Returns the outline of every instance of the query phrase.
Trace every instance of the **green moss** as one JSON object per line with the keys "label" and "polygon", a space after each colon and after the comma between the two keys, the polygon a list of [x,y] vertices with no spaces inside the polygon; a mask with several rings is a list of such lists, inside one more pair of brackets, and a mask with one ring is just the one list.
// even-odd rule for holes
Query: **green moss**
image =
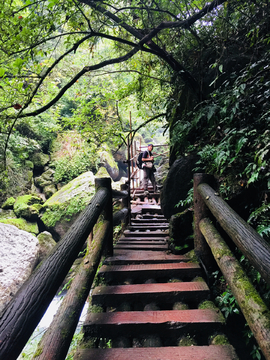
{"label": "green moss", "polygon": [[23,230],[36,235],[39,233],[39,229],[38,228],[37,223],[35,223],[29,222],[22,218],[18,218],[14,219],[4,219],[0,220],[0,222],[7,224],[16,226],[18,229]]}
{"label": "green moss", "polygon": [[205,282],[205,280],[201,277],[198,276],[196,277],[191,281],[194,282]]}
{"label": "green moss", "polygon": [[27,219],[29,219],[37,216],[39,212],[33,205],[37,204],[41,204],[43,202],[41,198],[36,195],[22,195],[24,196],[19,196],[16,200],[14,204],[14,211],[17,217],[23,217]]}
{"label": "green moss", "polygon": [[188,262],[197,263],[199,263],[199,261],[195,253],[195,250],[194,249],[190,251],[185,254],[186,257],[190,259],[189,260]]}
{"label": "green moss", "polygon": [[199,304],[198,308],[201,309],[207,309],[218,310],[218,309],[212,301],[206,300]]}
{"label": "green moss", "polygon": [[211,345],[228,345],[230,344],[227,338],[224,334],[218,334],[220,335],[213,336],[210,341]]}
{"label": "green moss", "polygon": [[8,210],[6,209],[12,209],[15,202],[16,201],[14,197],[11,197],[7,199],[2,206],[2,209]]}
{"label": "green moss", "polygon": [[43,349],[42,348],[38,348],[35,353],[34,352],[33,358],[39,357],[43,352]]}
{"label": "green moss", "polygon": [[195,339],[189,336],[185,336],[187,337],[183,337],[179,340],[178,345],[179,346],[196,346],[197,344],[195,340],[193,340]]}
{"label": "green moss", "polygon": [[56,203],[48,208],[45,207],[45,212],[42,216],[42,220],[46,226],[51,227],[55,226],[56,223],[63,220],[67,221],[71,221],[72,216],[80,212],[85,209],[89,202],[89,201],[88,197],[82,198],[75,197],[64,203]]}

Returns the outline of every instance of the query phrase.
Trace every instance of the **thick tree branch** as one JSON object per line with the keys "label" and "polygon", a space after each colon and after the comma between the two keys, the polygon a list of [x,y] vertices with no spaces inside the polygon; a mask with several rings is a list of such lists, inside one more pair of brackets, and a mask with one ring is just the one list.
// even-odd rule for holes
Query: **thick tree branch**
{"label": "thick tree branch", "polygon": [[[198,20],[202,18],[206,14],[211,11],[219,5],[225,2],[227,0],[214,0],[197,13],[185,20],[172,22],[163,22],[159,24],[156,28],[149,32],[148,37],[149,39],[147,43],[150,48],[156,52],[156,55],[163,59],[173,70],[177,72],[182,79],[192,90],[197,96],[200,101],[203,97],[200,92],[200,88],[198,83],[193,77],[173,56],[162,49],[151,40],[162,30],[168,28],[188,28]],[[120,18],[96,2],[92,0],[78,0],[79,2],[84,3],[95,9],[104,15],[112,20],[127,31],[138,39],[142,39],[144,36],[141,32],[126,23]]]}
{"label": "thick tree branch", "polygon": [[87,66],[85,67],[72,78],[72,80],[61,89],[54,99],[52,99],[49,103],[42,107],[37,110],[28,113],[22,114],[21,113],[20,118],[39,115],[40,114],[47,110],[56,103],[73,84],[82,76],[86,73],[95,70],[102,68],[109,65],[123,62],[127,60],[133,56],[139,51],[141,50],[139,46],[135,48],[134,48],[129,52],[125,55],[120,57],[108,60],[106,60],[98,64],[93,65],[91,66]]}

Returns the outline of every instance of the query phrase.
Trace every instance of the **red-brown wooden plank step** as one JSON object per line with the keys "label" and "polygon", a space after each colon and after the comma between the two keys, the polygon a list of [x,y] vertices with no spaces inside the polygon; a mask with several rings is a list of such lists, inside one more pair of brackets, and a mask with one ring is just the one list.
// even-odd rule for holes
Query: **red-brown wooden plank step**
{"label": "red-brown wooden plank step", "polygon": [[131,219],[131,225],[137,224],[141,224],[145,225],[147,224],[152,225],[157,223],[162,224],[167,224],[168,226],[168,222],[165,218],[161,219],[156,218],[148,219],[140,218],[138,219]]}
{"label": "red-brown wooden plank step", "polygon": [[139,237],[141,236],[135,237],[131,237],[127,236],[129,237],[122,237],[118,240],[121,241],[147,241],[152,242],[150,241],[160,242],[162,243],[166,241],[166,240],[170,238],[168,236],[164,237]]}
{"label": "red-brown wooden plank step", "polygon": [[130,240],[130,238],[123,238],[118,241],[117,244],[126,245],[162,245],[168,244],[166,243],[168,242],[161,238],[158,240],[149,240],[148,238],[144,238],[140,240],[134,239]]}
{"label": "red-brown wooden plank step", "polygon": [[83,332],[88,336],[104,338],[102,337],[114,338],[118,336],[124,336],[129,337],[138,336],[138,334],[157,334],[163,337],[172,337],[172,332],[176,333],[177,337],[186,334],[195,334],[198,336],[204,333],[213,332],[220,330],[224,324],[224,318],[221,313],[211,309],[194,309],[192,310],[176,310],[154,311],[140,311],[118,312],[96,313],[89,313],[87,316],[83,326]]}
{"label": "red-brown wooden plank step", "polygon": [[184,261],[189,261],[190,259],[184,255],[180,255],[168,254],[162,251],[158,252],[150,251],[143,251],[145,252],[137,251],[130,252],[123,250],[118,250],[114,249],[114,256],[105,258],[104,264],[118,265],[123,264],[138,264],[145,263],[143,264],[156,263],[176,263]]}
{"label": "red-brown wooden plank step", "polygon": [[239,360],[232,346],[230,345],[211,345],[209,346],[174,347],[142,348],[120,348],[98,349],[80,349],[75,355],[74,360],[146,360]]}
{"label": "red-brown wooden plank step", "polygon": [[128,278],[137,278],[141,280],[152,278],[161,278],[165,277],[169,279],[169,278],[176,277],[183,280],[191,280],[197,276],[201,276],[201,269],[198,264],[181,262],[181,263],[144,264],[136,265],[119,265],[111,266],[103,265],[100,269],[98,274],[106,279],[109,278],[111,279],[124,280]]}
{"label": "red-brown wooden plank step", "polygon": [[168,224],[163,224],[165,225],[159,224],[145,224],[141,225],[138,224],[134,225],[130,225],[128,228],[129,231],[144,231],[151,230],[149,231],[160,230],[167,230],[168,228]]}
{"label": "red-brown wooden plank step", "polygon": [[142,237],[167,237],[169,233],[169,231],[167,230],[147,231],[133,231],[125,230],[124,233],[125,237],[130,237],[128,236],[135,237],[137,236]]}
{"label": "red-brown wooden plank step", "polygon": [[168,250],[168,244],[163,244],[153,245],[155,244],[147,245],[125,244],[124,244],[119,243],[114,246],[114,249],[117,249],[122,250],[120,249],[127,250],[141,250],[160,251],[164,251]]}
{"label": "red-brown wooden plank step", "polygon": [[101,304],[105,306],[116,306],[123,302],[133,302],[140,301],[146,303],[156,301],[167,303],[172,303],[178,301],[188,301],[193,304],[197,304],[201,301],[208,298],[209,294],[209,288],[205,282],[180,282],[176,283],[161,283],[139,284],[126,285],[106,286],[100,286],[93,289],[92,296],[92,304]]}

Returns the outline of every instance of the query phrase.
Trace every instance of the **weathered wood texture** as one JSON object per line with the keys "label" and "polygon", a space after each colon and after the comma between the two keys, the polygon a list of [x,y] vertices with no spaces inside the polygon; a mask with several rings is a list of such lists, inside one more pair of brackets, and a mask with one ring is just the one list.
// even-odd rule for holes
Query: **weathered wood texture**
{"label": "weathered wood texture", "polygon": [[126,222],[128,218],[129,212],[128,208],[122,208],[122,209],[118,211],[113,214],[113,226],[115,226],[120,225],[123,221],[123,223],[127,223]]}
{"label": "weathered wood texture", "polygon": [[228,345],[213,345],[209,346],[198,346],[172,347],[142,348],[112,349],[80,349],[75,356],[73,360],[87,360],[91,359],[100,360],[141,360],[155,360],[159,359],[166,360],[218,360],[237,360],[238,358],[232,346]]}
{"label": "weathered wood texture", "polygon": [[203,219],[200,223],[200,228],[208,243],[211,248],[216,261],[231,289],[258,343],[266,359],[270,360],[270,312],[265,304],[249,280],[238,261],[235,258],[225,242],[211,223],[209,219]]}
{"label": "weathered wood texture", "polygon": [[109,190],[105,188],[101,188],[95,195],[89,204],[78,219],[59,243],[55,247],[45,260],[40,264],[36,270],[24,285],[20,289],[13,299],[4,310],[0,320],[0,359],[16,360],[24,346],[42,317],[64,279],[95,224],[101,212],[108,200]]}
{"label": "weathered wood texture", "polygon": [[107,237],[104,249],[104,254],[108,255],[109,256],[113,255],[113,219],[112,198],[111,178],[96,178],[95,181],[96,193],[99,189],[106,188],[108,191],[108,196],[106,204],[105,203],[102,215],[103,213],[104,220],[108,221],[111,225],[109,231],[108,237]]}
{"label": "weathered wood texture", "polygon": [[242,252],[249,260],[252,264],[261,274],[264,279],[270,284],[270,245],[248,224],[223,200],[219,196],[215,195],[215,191],[207,184],[200,184],[198,187],[198,192],[203,198],[206,204],[218,221],[221,226],[227,233]]}
{"label": "weathered wood texture", "polygon": [[206,267],[208,270],[212,267],[214,262],[212,256],[211,251],[201,232],[199,228],[199,222],[204,218],[210,216],[210,212],[204,201],[198,192],[198,187],[202,182],[213,183],[213,176],[207,174],[201,173],[196,173],[193,177],[193,183],[194,197],[193,195],[194,203],[194,249],[197,256],[200,260]]}
{"label": "weathered wood texture", "polygon": [[62,303],[50,326],[42,338],[33,359],[38,360],[64,360],[66,356],[80,317],[80,315],[90,291],[101,257],[104,243],[109,233],[110,223],[105,221],[95,234],[89,249],[88,254],[83,260]]}

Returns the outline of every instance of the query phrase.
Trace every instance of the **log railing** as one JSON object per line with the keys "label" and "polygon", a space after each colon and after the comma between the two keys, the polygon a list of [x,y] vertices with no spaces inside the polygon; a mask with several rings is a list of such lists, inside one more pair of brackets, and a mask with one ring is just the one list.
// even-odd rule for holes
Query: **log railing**
{"label": "log railing", "polygon": [[0,321],[0,359],[16,360],[60,287],[83,246],[91,233],[101,214],[103,215],[101,224],[88,247],[87,253],[71,286],[71,295],[66,295],[59,310],[60,316],[56,315],[52,326],[47,330],[45,338],[41,342],[35,355],[35,359],[43,359],[60,360],[65,358],[79,319],[80,314],[90,290],[102,254],[112,255],[113,249],[113,223],[118,224],[130,211],[124,207],[113,217],[112,206],[112,196],[125,199],[124,205],[128,205],[128,192],[123,185],[123,191],[111,191],[111,178],[96,179],[96,193],[80,216],[47,257],[36,269],[27,281],[19,290],[3,312]]}
{"label": "log railing", "polygon": [[266,359],[270,360],[270,312],[258,293],[246,275],[240,264],[212,223],[209,217],[213,216],[239,249],[250,262],[260,273],[267,283],[270,284],[270,245],[248,224],[232,209],[228,205],[209,184],[212,180],[210,176],[205,174],[194,174],[194,246],[196,254],[205,267],[211,269],[213,265],[213,259],[217,263],[236,300]]}

